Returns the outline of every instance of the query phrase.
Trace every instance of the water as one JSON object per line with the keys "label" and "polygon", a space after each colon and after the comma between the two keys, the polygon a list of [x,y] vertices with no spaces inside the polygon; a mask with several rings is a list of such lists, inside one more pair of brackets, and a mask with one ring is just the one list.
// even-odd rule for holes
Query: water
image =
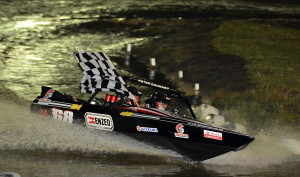
{"label": "water", "polygon": [[199,163],[184,160],[180,155],[174,152],[150,146],[123,135],[117,134],[113,132],[99,131],[82,126],[63,123],[32,114],[28,109],[28,105],[18,105],[9,101],[2,101],[0,104],[2,111],[0,122],[0,131],[1,135],[0,144],[0,172],[15,172],[24,176],[165,176],[178,176],[182,175],[189,176],[299,176],[299,164],[300,142],[297,138],[300,134],[279,133],[271,135],[262,131],[256,135],[256,140],[245,149],[241,151],[229,153],[222,156]]}
{"label": "water", "polygon": [[[151,79],[151,71],[147,69],[146,64],[136,59],[130,59],[130,64],[126,63],[124,48],[126,43],[133,43],[135,47],[149,42],[159,36],[148,36],[134,35],[130,33],[144,27],[134,24],[149,19],[169,15],[170,20],[177,21],[179,16],[188,19],[193,19],[195,15],[201,15],[208,18],[232,17],[229,12],[235,11],[239,18],[243,18],[243,10],[256,18],[264,15],[268,17],[281,14],[285,17],[299,13],[299,6],[260,4],[238,1],[176,1],[172,0],[158,1],[101,1],[97,2],[90,0],[41,1],[33,0],[25,1],[13,0],[11,1],[1,1],[0,22],[0,113],[0,172],[15,172],[23,176],[299,176],[300,157],[300,148],[299,133],[275,131],[277,127],[265,132],[261,131],[255,135],[256,139],[250,146],[241,151],[227,154],[201,163],[188,161],[174,152],[151,146],[122,135],[111,132],[105,132],[88,129],[80,125],[71,125],[46,119],[30,113],[29,108],[30,103],[40,92],[40,86],[46,85],[70,94],[82,96],[79,92],[78,86],[81,79],[81,73],[71,52],[81,49],[88,51],[103,51],[112,58],[122,75],[133,75],[154,80],[159,83],[172,85],[162,73],[156,72],[155,77]],[[123,23],[125,19],[134,16],[138,19],[130,23]],[[100,18],[105,21],[102,26],[96,22]]]}

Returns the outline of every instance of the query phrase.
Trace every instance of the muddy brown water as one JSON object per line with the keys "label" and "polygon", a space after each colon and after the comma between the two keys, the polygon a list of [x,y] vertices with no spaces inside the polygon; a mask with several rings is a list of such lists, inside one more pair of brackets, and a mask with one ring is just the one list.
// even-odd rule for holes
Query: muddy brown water
{"label": "muddy brown water", "polygon": [[[24,176],[299,176],[299,162],[300,146],[299,135],[289,132],[274,131],[270,133],[261,131],[256,134],[256,140],[242,151],[234,152],[203,162],[193,162],[171,151],[152,146],[113,132],[95,131],[79,125],[70,125],[32,115],[29,110],[30,102],[39,94],[41,85],[50,86],[62,92],[84,97],[79,91],[78,87],[82,76],[72,53],[80,48],[89,51],[105,51],[112,59],[122,75],[130,75],[150,80],[173,87],[177,86],[169,76],[180,66],[184,66],[189,73],[185,76],[190,78],[190,83],[196,82],[200,78],[203,88],[208,90],[223,87],[229,90],[240,90],[249,86],[246,73],[242,67],[244,62],[233,56],[221,56],[207,43],[211,39],[210,32],[217,27],[219,22],[228,18],[237,18],[243,20],[269,21],[273,26],[276,20],[285,25],[292,18],[294,28],[299,15],[299,4],[260,3],[249,1],[176,1],[172,0],[156,1],[111,1],[73,0],[51,1],[28,0],[30,1],[11,0],[13,1],[1,1],[0,12],[0,114],[0,174],[4,172],[14,172]],[[164,63],[154,72],[148,67],[148,61],[155,53],[170,59],[160,61]],[[127,43],[133,44],[133,55],[128,59],[124,50]],[[200,103],[196,99],[194,107]],[[197,68],[199,60],[201,65]]]}

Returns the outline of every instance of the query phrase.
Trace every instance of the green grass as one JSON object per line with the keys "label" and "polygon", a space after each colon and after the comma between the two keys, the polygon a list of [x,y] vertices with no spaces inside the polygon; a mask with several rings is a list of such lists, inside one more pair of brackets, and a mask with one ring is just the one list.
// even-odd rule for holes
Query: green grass
{"label": "green grass", "polygon": [[300,125],[300,92],[300,30],[296,30],[288,28],[236,21],[228,21],[222,23],[219,28],[213,32],[214,39],[212,40],[212,44],[217,50],[223,54],[235,55],[247,61],[246,68],[253,86],[247,89],[245,92],[227,93],[221,90],[216,91],[214,94],[213,104],[216,106],[226,110],[239,110],[243,112],[245,120],[250,121],[254,124],[271,120],[279,123]]}

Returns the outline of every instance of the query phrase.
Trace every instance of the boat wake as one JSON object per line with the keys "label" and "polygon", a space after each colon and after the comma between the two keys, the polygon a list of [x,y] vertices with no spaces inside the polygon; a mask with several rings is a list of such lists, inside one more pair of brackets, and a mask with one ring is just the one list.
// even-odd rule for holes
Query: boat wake
{"label": "boat wake", "polygon": [[[73,154],[100,157],[104,155],[109,156],[121,156],[128,155],[162,157],[173,159],[180,157],[180,155],[172,151],[157,148],[141,142],[124,135],[106,131],[98,131],[94,129],[89,129],[81,125],[64,123],[30,113],[29,105],[21,106],[11,102],[2,100],[0,103],[1,112],[0,119],[0,151],[26,151],[35,152]],[[203,164],[208,165],[212,164],[219,165],[246,166],[263,167],[276,164],[280,164],[292,159],[299,160],[300,156],[300,144],[299,135],[293,133],[283,132],[278,129],[277,134],[273,129],[272,133],[265,132],[261,132],[255,136],[256,140],[246,148],[237,152],[231,152],[215,158],[204,161]]]}
{"label": "boat wake", "polygon": [[276,165],[284,163],[288,161],[295,160],[300,161],[300,143],[299,139],[294,138],[295,135],[290,134],[286,132],[281,134],[282,135],[271,133],[273,134],[268,134],[264,132],[260,132],[256,137],[255,141],[246,148],[242,150],[237,152],[233,152],[211,159],[204,161],[205,164],[222,164],[238,166],[245,166],[264,167],[272,165]]}
{"label": "boat wake", "polygon": [[17,105],[14,103],[6,101],[1,101],[0,106],[3,111],[0,118],[0,132],[1,136],[0,141],[0,150],[18,151],[45,152],[71,154],[76,154],[101,157],[101,155],[122,155],[126,154],[148,156],[162,156],[172,158],[180,157],[178,154],[172,151],[160,149],[141,142],[121,134],[105,131],[101,131],[74,124],[70,124],[54,120],[41,116],[30,113],[29,105],[23,106]]}
{"label": "boat wake", "polygon": [[255,136],[256,138],[248,147],[240,151],[236,152],[231,152],[215,158],[207,160],[202,163],[206,170],[212,170],[217,172],[221,174],[225,174],[235,176],[238,174],[242,176],[247,176],[250,174],[254,176],[269,176],[267,174],[273,174],[270,176],[296,176],[297,170],[299,168],[300,158],[300,141],[291,133],[284,132],[280,134],[269,134],[265,132],[262,132]]}
{"label": "boat wake", "polygon": [[[258,130],[259,133],[255,135],[255,140],[244,149],[240,151],[235,152],[231,152],[215,158],[204,161],[204,164],[212,164],[240,166],[250,166],[263,167],[271,165],[281,164],[291,160],[296,160],[300,161],[300,145],[299,132],[291,129],[285,130],[281,127],[268,127],[260,131]],[[208,124],[221,126],[222,127],[231,129],[231,130],[243,133],[247,133],[247,126],[239,124],[240,123],[227,122],[225,117],[219,114],[219,110],[209,105],[203,105],[194,108],[196,111],[197,117],[200,117],[202,121],[206,121]]]}

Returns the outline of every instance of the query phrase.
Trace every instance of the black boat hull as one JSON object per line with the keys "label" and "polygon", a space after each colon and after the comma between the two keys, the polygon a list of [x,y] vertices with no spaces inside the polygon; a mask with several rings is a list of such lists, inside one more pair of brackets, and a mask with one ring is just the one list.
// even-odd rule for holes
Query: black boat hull
{"label": "black boat hull", "polygon": [[131,133],[124,133],[127,135],[138,140],[152,145],[157,146],[160,148],[171,150],[183,156],[183,158],[188,158],[192,160],[199,161],[201,161],[216,157],[217,156],[224,154],[231,151],[235,151],[237,147],[224,146],[204,143],[194,142],[189,141],[189,142],[177,140],[178,139],[171,139],[167,137],[150,135],[148,134],[139,135]]}
{"label": "black boat hull", "polygon": [[238,150],[248,145],[255,138],[246,135],[221,128],[211,126],[194,119],[190,119],[186,117],[169,112],[152,109],[136,107],[131,107],[117,104],[105,105],[93,105],[86,102],[65,97],[61,97],[57,100],[55,97],[47,98],[47,93],[43,93],[32,102],[31,111],[55,119],[70,123],[80,123],[85,125],[89,128],[110,131],[114,131],[122,133],[139,140],[162,148],[172,150],[190,159],[200,161],[215,157],[230,151]]}

